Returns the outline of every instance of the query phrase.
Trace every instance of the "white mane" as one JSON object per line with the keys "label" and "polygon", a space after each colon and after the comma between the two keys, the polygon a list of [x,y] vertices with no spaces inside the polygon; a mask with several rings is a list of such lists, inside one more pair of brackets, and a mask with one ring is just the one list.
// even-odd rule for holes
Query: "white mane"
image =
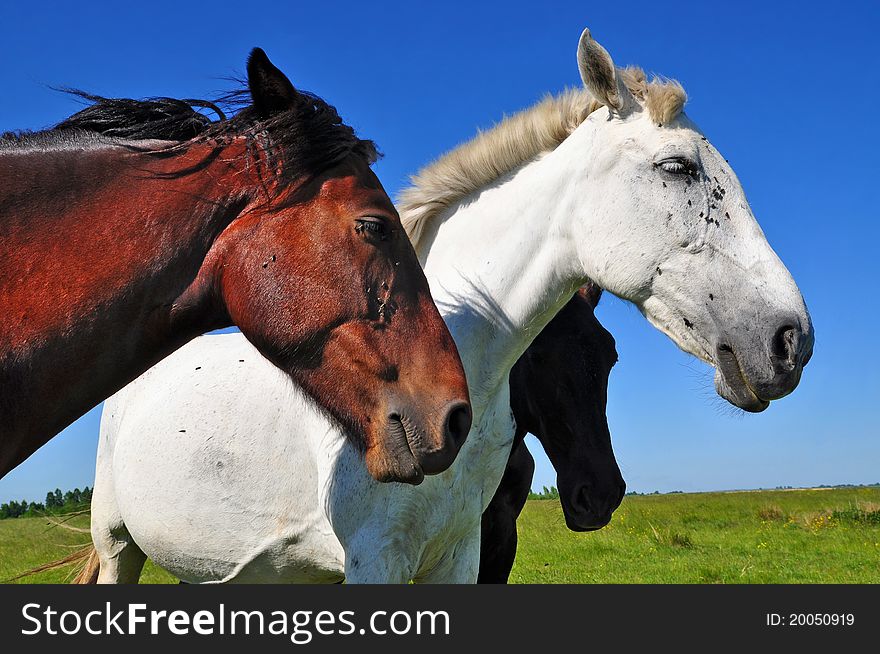
{"label": "white mane", "polygon": [[[420,254],[420,240],[428,224],[446,208],[530,160],[557,147],[594,111],[603,105],[584,88],[566,90],[555,96],[548,95],[535,105],[504,119],[495,126],[440,157],[411,178],[412,186],[401,193],[398,203],[402,222],[416,250]],[[677,81],[656,79],[648,82],[641,68],[632,67],[619,70],[622,78],[633,95],[646,106],[652,120],[662,124],[670,122],[680,113],[687,99],[683,89]]]}

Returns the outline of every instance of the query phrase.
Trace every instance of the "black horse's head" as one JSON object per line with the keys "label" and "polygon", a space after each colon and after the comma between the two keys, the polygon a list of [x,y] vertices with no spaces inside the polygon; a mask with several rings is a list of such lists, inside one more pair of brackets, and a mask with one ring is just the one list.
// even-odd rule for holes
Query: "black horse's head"
{"label": "black horse's head", "polygon": [[625,494],[625,484],[613,452],[606,414],[607,387],[609,375],[617,360],[614,337],[597,321],[594,311],[602,290],[591,284],[581,289],[540,334],[513,368],[510,378],[511,402],[518,428],[527,430],[538,438],[557,472],[557,483],[567,526],[573,531],[590,531],[606,526]]}

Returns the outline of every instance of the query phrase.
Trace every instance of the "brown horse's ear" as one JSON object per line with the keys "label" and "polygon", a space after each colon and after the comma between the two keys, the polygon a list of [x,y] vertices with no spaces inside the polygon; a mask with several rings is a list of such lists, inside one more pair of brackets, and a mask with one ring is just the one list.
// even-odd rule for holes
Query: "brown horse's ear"
{"label": "brown horse's ear", "polygon": [[272,115],[289,109],[295,105],[298,99],[298,93],[290,81],[278,68],[274,66],[261,48],[254,48],[250,53],[247,64],[248,85],[253,101],[253,105],[259,116],[266,118]]}
{"label": "brown horse's ear", "polygon": [[603,292],[601,287],[591,280],[590,280],[577,291],[595,310],[600,300]]}

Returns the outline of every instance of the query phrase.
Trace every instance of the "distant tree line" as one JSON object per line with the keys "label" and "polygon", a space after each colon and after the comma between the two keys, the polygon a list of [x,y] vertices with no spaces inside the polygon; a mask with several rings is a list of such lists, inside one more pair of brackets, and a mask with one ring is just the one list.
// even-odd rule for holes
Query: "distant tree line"
{"label": "distant tree line", "polygon": [[[732,489],[721,491],[691,491],[691,493],[710,492],[732,492],[736,490],[761,491],[780,490],[804,490],[830,488],[840,489],[851,488],[866,488],[880,487],[880,483],[874,483],[872,484],[825,484],[809,487],[777,486],[772,489],[767,488],[745,489]],[[630,496],[664,495],[673,494],[683,494],[684,492],[680,490],[676,490],[663,492],[656,490],[652,492],[627,491],[625,495]],[[544,499],[543,495],[537,494],[533,494],[534,498],[530,495],[530,499]],[[547,490],[545,486],[544,490]]]}
{"label": "distant tree line", "polygon": [[53,491],[48,492],[44,503],[13,500],[7,503],[0,504],[0,519],[23,517],[34,517],[47,514],[62,514],[88,508],[92,497],[92,488],[86,487],[81,490],[77,488],[63,493],[58,487]]}
{"label": "distant tree line", "polygon": [[549,487],[543,486],[541,493],[536,493],[532,491],[529,492],[528,499],[535,500],[559,500],[559,490],[554,486]]}

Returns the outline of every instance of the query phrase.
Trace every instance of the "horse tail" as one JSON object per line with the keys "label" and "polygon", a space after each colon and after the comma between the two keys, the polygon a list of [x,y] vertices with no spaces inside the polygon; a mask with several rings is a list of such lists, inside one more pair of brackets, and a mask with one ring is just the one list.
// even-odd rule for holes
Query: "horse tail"
{"label": "horse tail", "polygon": [[57,569],[73,566],[76,575],[71,584],[96,584],[100,567],[100,562],[95,546],[91,543],[61,559],[40,565],[4,581],[10,582],[44,572]]}
{"label": "horse tail", "polygon": [[81,568],[72,583],[74,584],[89,585],[97,584],[98,577],[100,569],[100,560],[94,544],[90,544],[78,552],[85,558],[85,563]]}

